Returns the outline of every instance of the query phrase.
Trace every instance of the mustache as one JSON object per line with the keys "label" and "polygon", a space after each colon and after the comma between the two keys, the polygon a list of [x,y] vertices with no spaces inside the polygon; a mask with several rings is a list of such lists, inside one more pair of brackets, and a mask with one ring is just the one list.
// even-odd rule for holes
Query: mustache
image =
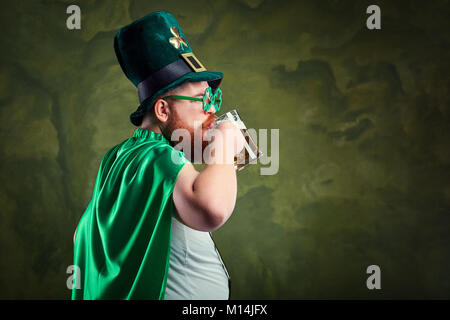
{"label": "mustache", "polygon": [[202,128],[206,128],[218,118],[217,116],[212,114],[212,115],[209,116],[208,119],[206,119],[202,125]]}

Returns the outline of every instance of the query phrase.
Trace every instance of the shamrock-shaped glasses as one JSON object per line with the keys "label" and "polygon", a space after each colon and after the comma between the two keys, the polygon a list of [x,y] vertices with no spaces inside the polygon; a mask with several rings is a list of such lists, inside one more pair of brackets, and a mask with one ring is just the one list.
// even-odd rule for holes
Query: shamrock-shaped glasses
{"label": "shamrock-shaped glasses", "polygon": [[212,90],[209,86],[205,91],[204,97],[203,98],[199,98],[187,96],[177,95],[171,95],[163,97],[164,100],[170,98],[185,100],[202,101],[202,106],[204,111],[208,111],[212,105],[213,106],[214,106],[216,112],[220,110],[220,107],[222,103],[222,92],[220,88],[216,90],[215,94],[212,94]]}

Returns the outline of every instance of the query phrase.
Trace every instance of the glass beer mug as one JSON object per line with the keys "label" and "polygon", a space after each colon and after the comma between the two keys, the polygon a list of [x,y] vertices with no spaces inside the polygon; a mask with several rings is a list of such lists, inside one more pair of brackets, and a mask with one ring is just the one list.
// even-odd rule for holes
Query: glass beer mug
{"label": "glass beer mug", "polygon": [[214,126],[215,128],[222,120],[227,120],[231,122],[238,128],[239,128],[244,138],[244,147],[241,152],[234,157],[234,168],[239,171],[246,167],[248,164],[256,162],[256,160],[262,156],[262,153],[257,146],[254,141],[251,137],[244,123],[240,117],[236,109],[234,109],[222,115],[215,119]]}

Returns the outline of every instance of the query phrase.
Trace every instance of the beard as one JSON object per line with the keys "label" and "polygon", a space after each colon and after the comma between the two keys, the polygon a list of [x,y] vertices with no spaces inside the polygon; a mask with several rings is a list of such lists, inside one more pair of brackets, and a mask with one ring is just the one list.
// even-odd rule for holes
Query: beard
{"label": "beard", "polygon": [[[194,158],[204,163],[203,152],[210,142],[206,136],[206,132],[208,129],[209,125],[217,119],[217,116],[211,114],[201,125],[196,128],[191,127],[179,117],[179,116],[174,109],[172,115],[165,123],[160,126],[161,131],[163,135],[175,149],[183,151],[185,156],[189,161],[194,162]],[[183,140],[187,138],[187,142]],[[201,154],[200,158],[197,157]]]}

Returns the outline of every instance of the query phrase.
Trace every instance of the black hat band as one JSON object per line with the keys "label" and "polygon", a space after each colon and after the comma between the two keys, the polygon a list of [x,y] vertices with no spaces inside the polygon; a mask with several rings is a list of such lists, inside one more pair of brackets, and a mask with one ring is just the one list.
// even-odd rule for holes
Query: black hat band
{"label": "black hat band", "polygon": [[179,59],[165,66],[159,70],[153,73],[148,77],[144,80],[139,83],[137,87],[138,89],[139,102],[141,103],[162,88],[166,87],[168,85],[184,75],[192,71],[191,67],[183,59]]}

